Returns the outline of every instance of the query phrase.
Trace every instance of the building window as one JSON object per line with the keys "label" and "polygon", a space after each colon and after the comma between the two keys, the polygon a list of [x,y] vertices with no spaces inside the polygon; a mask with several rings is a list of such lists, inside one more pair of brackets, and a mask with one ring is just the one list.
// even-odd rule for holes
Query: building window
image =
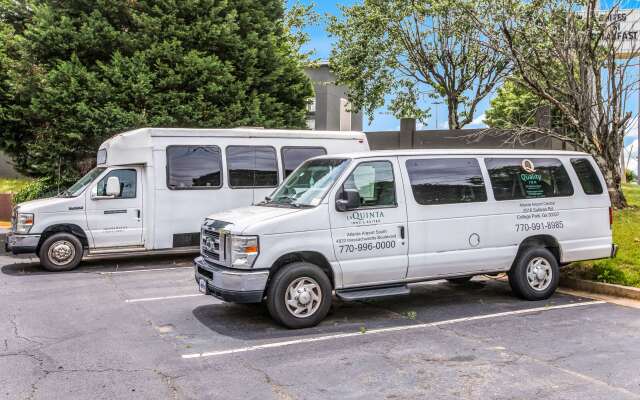
{"label": "building window", "polygon": [[222,165],[220,149],[216,146],[169,146],[166,151],[167,157],[167,184],[169,188],[175,190],[198,189],[211,189],[221,187],[222,181]]}
{"label": "building window", "polygon": [[278,183],[278,170],[276,156],[276,151],[273,147],[265,146],[228,146],[226,149],[228,174],[230,187],[275,187]]}
{"label": "building window", "polygon": [[573,195],[573,188],[569,177],[561,161],[557,159],[547,158],[486,158],[485,163],[489,173],[495,199],[503,200],[569,196]]}
{"label": "building window", "polygon": [[306,124],[308,129],[315,130],[315,126],[316,126],[315,122],[316,122],[314,118],[309,118],[311,119],[307,119]]}
{"label": "building window", "polygon": [[326,149],[319,147],[283,147],[281,151],[282,153],[283,168],[284,172],[284,177],[286,177],[302,163],[308,159],[318,156],[325,155],[327,154]]}
{"label": "building window", "polygon": [[418,204],[425,205],[483,202],[487,200],[487,195],[479,163],[476,159],[452,158],[435,158],[431,159],[412,159],[405,162],[415,200]]}
{"label": "building window", "polygon": [[310,113],[315,113],[316,111],[316,100],[317,99],[313,98],[308,102],[307,107],[307,112]]}
{"label": "building window", "polygon": [[578,177],[584,192],[589,195],[598,194],[603,194],[603,189],[601,183],[590,161],[585,158],[571,158],[571,163]]}

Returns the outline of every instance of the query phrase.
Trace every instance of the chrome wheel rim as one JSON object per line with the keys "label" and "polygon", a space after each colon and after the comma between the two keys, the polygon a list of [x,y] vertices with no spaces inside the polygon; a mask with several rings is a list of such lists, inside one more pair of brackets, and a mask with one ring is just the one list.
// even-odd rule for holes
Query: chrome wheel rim
{"label": "chrome wheel rim", "polygon": [[307,277],[300,277],[291,282],[288,286],[285,295],[285,302],[288,312],[296,318],[306,318],[312,316],[318,310],[322,300],[322,291],[319,284],[314,279]]}
{"label": "chrome wheel rim", "polygon": [[548,288],[553,277],[553,274],[550,262],[546,259],[542,257],[536,257],[529,261],[526,272],[528,284],[531,288],[537,291],[543,291]]}
{"label": "chrome wheel rim", "polygon": [[58,266],[62,266],[67,264],[71,262],[75,256],[76,252],[75,247],[70,241],[66,240],[58,240],[52,244],[49,248],[48,253],[48,257],[50,261],[54,264]]}

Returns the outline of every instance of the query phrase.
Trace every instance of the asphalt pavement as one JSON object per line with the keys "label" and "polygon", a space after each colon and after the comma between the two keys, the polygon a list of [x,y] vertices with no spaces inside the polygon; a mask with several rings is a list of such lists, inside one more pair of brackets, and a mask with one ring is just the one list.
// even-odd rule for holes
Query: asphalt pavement
{"label": "asphalt pavement", "polygon": [[0,399],[480,399],[640,399],[640,309],[559,293],[547,301],[529,302],[516,299],[504,281],[479,277],[464,286],[440,281],[412,286],[411,296],[345,304],[336,301],[328,318],[316,328],[289,331],[271,321],[264,306],[228,304],[198,293],[189,258],[149,258],[85,263],[76,271],[52,274],[39,268],[36,259],[0,256]]}

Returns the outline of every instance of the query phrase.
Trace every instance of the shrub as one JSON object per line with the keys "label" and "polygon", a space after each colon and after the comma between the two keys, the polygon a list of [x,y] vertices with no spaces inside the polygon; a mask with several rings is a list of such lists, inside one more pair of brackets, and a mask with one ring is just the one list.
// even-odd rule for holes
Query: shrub
{"label": "shrub", "polygon": [[634,182],[637,180],[637,176],[635,172],[635,171],[628,169],[625,172],[627,182]]}
{"label": "shrub", "polygon": [[614,267],[604,264],[597,264],[593,266],[593,273],[597,281],[608,283],[627,284],[624,272]]}
{"label": "shrub", "polygon": [[27,184],[17,191],[13,197],[13,203],[17,204],[28,201],[51,196],[56,194],[56,190],[51,184],[49,179],[45,178],[41,178],[32,181]]}

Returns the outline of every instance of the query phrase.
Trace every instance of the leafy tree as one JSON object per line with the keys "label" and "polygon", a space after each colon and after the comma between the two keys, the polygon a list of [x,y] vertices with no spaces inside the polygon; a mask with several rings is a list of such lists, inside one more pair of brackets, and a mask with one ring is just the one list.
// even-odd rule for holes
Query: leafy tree
{"label": "leafy tree", "polygon": [[[627,206],[621,187],[620,157],[623,146],[623,137],[631,118],[631,113],[625,110],[625,104],[635,82],[627,76],[629,69],[629,60],[618,60],[620,42],[616,42],[618,21],[615,15],[621,11],[615,6],[605,13],[600,12],[598,0],[542,0],[531,2],[523,2],[519,0],[494,0],[488,7],[489,11],[477,14],[478,25],[483,29],[482,39],[486,46],[508,57],[516,68],[512,80],[552,107],[567,128],[561,131],[548,127],[535,127],[536,132],[565,141],[592,155],[604,173],[612,203],[616,207]],[[531,132],[531,128],[514,130],[514,135]]]}
{"label": "leafy tree", "polygon": [[527,89],[515,83],[511,80],[507,80],[497,91],[496,96],[490,101],[490,107],[486,110],[484,122],[491,128],[509,129],[514,127],[535,126],[536,120],[536,113],[540,107],[546,105],[540,98],[534,95]]}
{"label": "leafy tree", "polygon": [[70,181],[92,165],[98,145],[112,134],[142,126],[227,127],[250,125],[269,127],[305,127],[305,105],[312,94],[311,84],[304,74],[301,59],[292,52],[285,29],[283,3],[279,0],[233,0],[225,1],[205,0],[129,1],[91,0],[41,0],[9,14],[6,2],[0,3],[0,16],[7,22],[5,15],[29,15],[25,24],[4,24],[24,27],[15,33],[16,50],[11,60],[15,65],[10,68],[14,93],[1,98],[0,110],[9,110],[8,119],[22,122],[10,127],[3,123],[0,130],[0,147],[12,156],[19,170],[34,176],[55,176],[60,169],[63,183]]}
{"label": "leafy tree", "polygon": [[350,99],[355,108],[362,109],[372,118],[375,110],[390,100],[389,109],[396,117],[416,117],[424,121],[430,111],[420,106],[419,101],[425,97],[443,98],[448,108],[448,120],[450,129],[460,129],[472,121],[479,102],[486,97],[510,70],[510,66],[503,55],[482,45],[479,40],[481,33],[471,16],[478,7],[478,0],[420,0],[416,1],[396,0],[366,0],[361,4],[341,8],[345,18],[331,17],[328,31],[338,39],[332,52],[330,62],[339,82],[348,86]]}

